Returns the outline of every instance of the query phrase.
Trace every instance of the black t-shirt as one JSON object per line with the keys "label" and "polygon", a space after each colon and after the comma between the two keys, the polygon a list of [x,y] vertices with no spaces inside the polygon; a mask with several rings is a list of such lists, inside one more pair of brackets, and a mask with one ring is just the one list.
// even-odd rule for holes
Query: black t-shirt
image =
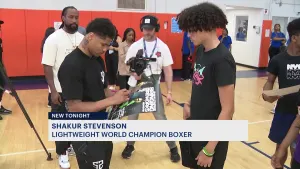
{"label": "black t-shirt", "polygon": [[66,100],[80,100],[84,102],[90,102],[102,100],[106,98],[104,89],[108,88],[107,87],[107,81],[104,70],[104,62],[101,57],[90,57],[85,54],[78,48],[77,48],[68,55],[67,55],[60,67],[58,74],[58,78],[60,82],[62,90],[63,98]]}
{"label": "black t-shirt", "polygon": [[[278,77],[279,87],[280,89],[297,85],[300,85],[300,56],[291,56],[285,51],[273,57],[273,58],[269,63],[268,68],[268,72]],[[297,114],[297,102],[298,94],[297,93],[284,96],[278,100],[277,105],[275,111],[281,113],[286,113]]]}
{"label": "black t-shirt", "polygon": [[221,111],[221,105],[219,95],[218,87],[234,84],[235,86],[236,76],[236,66],[235,61],[232,55],[228,49],[221,43],[216,48],[209,51],[205,52],[203,47],[199,47],[197,51],[196,57],[196,62],[194,67],[193,80],[191,100],[191,114],[190,119],[195,120],[217,120]]}

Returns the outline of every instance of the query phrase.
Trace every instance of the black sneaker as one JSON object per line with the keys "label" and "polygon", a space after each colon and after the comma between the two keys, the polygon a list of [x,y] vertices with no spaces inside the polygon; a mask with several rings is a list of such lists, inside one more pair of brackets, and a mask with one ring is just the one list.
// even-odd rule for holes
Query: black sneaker
{"label": "black sneaker", "polygon": [[173,147],[170,151],[170,158],[172,162],[176,162],[180,161],[181,158],[178,152],[178,148],[176,146],[174,149]]}
{"label": "black sneaker", "polygon": [[1,106],[0,110],[0,114],[5,115],[10,114],[13,112],[10,110],[8,110],[2,106]]}
{"label": "black sneaker", "polygon": [[129,159],[134,151],[135,150],[133,145],[127,145],[123,151],[122,153],[122,157],[125,159]]}

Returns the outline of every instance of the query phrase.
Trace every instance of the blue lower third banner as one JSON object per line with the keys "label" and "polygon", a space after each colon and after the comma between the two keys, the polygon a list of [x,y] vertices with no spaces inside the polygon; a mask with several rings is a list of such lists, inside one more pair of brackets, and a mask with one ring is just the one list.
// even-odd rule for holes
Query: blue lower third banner
{"label": "blue lower third banner", "polygon": [[65,117],[68,115],[61,115],[61,119],[57,118],[49,118],[48,128],[49,134],[49,141],[248,141],[248,120],[110,120],[92,119],[98,117],[97,115],[83,116],[85,114],[98,114],[96,113],[79,113],[82,117],[82,119],[76,116],[76,113],[60,113],[63,114],[69,114],[69,117]]}
{"label": "blue lower third banner", "polygon": [[52,112],[48,113],[48,119],[55,120],[106,120],[108,117],[108,113],[106,112],[96,112],[98,113],[93,112],[89,113],[85,112],[74,112],[76,113],[70,112]]}

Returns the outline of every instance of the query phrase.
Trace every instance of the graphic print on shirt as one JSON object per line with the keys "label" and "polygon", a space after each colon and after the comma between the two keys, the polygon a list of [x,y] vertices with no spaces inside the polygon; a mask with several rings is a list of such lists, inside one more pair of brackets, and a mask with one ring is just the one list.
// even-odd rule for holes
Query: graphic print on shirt
{"label": "graphic print on shirt", "polygon": [[100,72],[101,76],[101,80],[104,85],[105,77],[105,72],[103,71]]}
{"label": "graphic print on shirt", "polygon": [[287,64],[287,79],[290,80],[300,80],[300,64]]}
{"label": "graphic print on shirt", "polygon": [[205,66],[201,66],[200,64],[195,64],[194,67],[193,82],[194,84],[199,85],[201,84],[202,86],[202,82],[204,78],[203,72],[205,68]]}

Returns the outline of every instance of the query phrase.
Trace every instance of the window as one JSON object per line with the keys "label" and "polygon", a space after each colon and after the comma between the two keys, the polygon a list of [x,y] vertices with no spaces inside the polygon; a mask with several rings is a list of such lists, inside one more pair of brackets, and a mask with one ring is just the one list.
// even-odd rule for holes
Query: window
{"label": "window", "polygon": [[235,35],[236,41],[245,41],[247,40],[248,26],[248,16],[236,16],[236,24],[235,33],[236,31]]}
{"label": "window", "polygon": [[135,9],[144,10],[146,9],[145,2],[147,0],[118,0],[118,8],[125,9]]}

